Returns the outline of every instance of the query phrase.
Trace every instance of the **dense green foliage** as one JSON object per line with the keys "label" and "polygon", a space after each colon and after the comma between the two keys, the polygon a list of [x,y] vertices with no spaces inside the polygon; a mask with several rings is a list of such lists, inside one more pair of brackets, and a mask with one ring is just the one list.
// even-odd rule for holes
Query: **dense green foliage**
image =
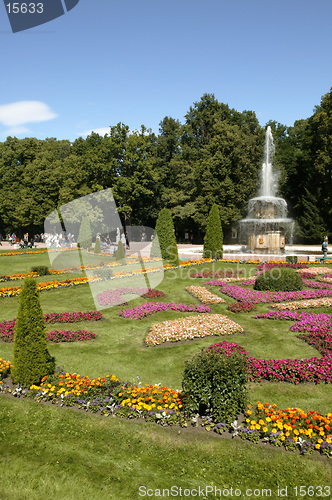
{"label": "dense green foliage", "polygon": [[206,232],[204,239],[203,258],[222,259],[223,253],[223,233],[220,219],[219,210],[218,206],[214,203],[209,214]]}
{"label": "dense green foliage", "polygon": [[81,223],[77,240],[77,245],[81,248],[87,249],[91,247],[92,243],[92,233],[89,219],[88,217],[84,217]]}
{"label": "dense green foliage", "polygon": [[163,208],[160,213],[157,220],[155,230],[157,237],[152,242],[151,251],[150,253],[151,257],[159,257],[161,252],[162,260],[166,260],[175,265],[178,265],[179,261],[174,228],[171,212],[169,209]]}
{"label": "dense green foliage", "polygon": [[[94,132],[85,139],[80,137],[72,143],[66,140],[8,137],[0,146],[0,232],[35,233],[42,232],[44,220],[52,211],[77,198],[102,189],[112,188],[123,226],[138,225],[154,227],[161,208],[169,208],[172,213],[177,239],[184,240],[185,233],[192,233],[194,241],[202,242],[210,208],[215,202],[219,207],[221,222],[225,236],[229,237],[231,229],[246,213],[248,199],[257,194],[264,142],[264,132],[253,111],[239,112],[220,102],[211,94],[205,94],[190,107],[183,124],[168,115],[160,121],[159,136],[142,126],[140,131],[130,132],[129,127],[121,123],[111,127],[109,133],[102,137]],[[274,164],[281,172],[279,193],[289,204],[290,214],[297,222],[297,240],[306,243],[320,243],[324,235],[332,232],[331,208],[332,204],[332,88],[322,99],[310,118],[296,121],[293,126],[288,127],[274,121],[270,122],[276,147]]]}
{"label": "dense green foliage", "polygon": [[50,356],[47,348],[45,322],[42,310],[40,305],[36,282],[33,278],[27,277],[24,281],[24,285],[20,297],[14,337],[14,349],[13,368],[11,374],[12,380],[25,388],[33,384],[39,384],[42,378],[46,375],[53,373],[55,369],[55,359]]}
{"label": "dense green foliage", "polygon": [[295,272],[295,270],[288,268],[280,268],[277,267],[270,269],[263,272],[256,277],[254,288],[255,290],[266,291],[294,291],[303,289],[303,283],[302,279],[299,274]]}
{"label": "dense green foliage", "polygon": [[182,385],[184,393],[184,408],[190,414],[198,414],[202,416],[211,416],[214,422],[230,423],[234,421],[242,411],[244,411],[247,400],[246,386],[247,382],[246,365],[246,360],[243,355],[236,353],[231,356],[227,356],[225,352],[212,349],[203,349],[190,360],[186,362],[183,378]]}
{"label": "dense green foliage", "polygon": [[40,265],[41,266],[32,266],[31,268],[31,272],[35,272],[39,275],[37,276],[43,276],[50,275],[49,269],[48,266],[44,266]]}
{"label": "dense green foliage", "polygon": [[125,252],[122,241],[120,241],[119,240],[118,245],[115,255],[115,259],[116,261],[120,261],[124,263],[125,263]]}
{"label": "dense green foliage", "polygon": [[97,237],[95,242],[94,251],[95,254],[101,253],[101,250],[100,239],[101,238]]}

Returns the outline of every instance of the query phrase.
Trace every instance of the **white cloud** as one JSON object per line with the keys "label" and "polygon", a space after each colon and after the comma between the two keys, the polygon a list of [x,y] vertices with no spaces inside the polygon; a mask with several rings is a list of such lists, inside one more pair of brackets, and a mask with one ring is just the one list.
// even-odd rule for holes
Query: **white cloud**
{"label": "white cloud", "polygon": [[0,106],[0,122],[5,126],[13,128],[27,123],[48,121],[58,116],[52,111],[48,105],[40,101],[19,101],[13,103]]}
{"label": "white cloud", "polygon": [[96,128],[92,129],[82,132],[79,134],[78,135],[82,136],[86,136],[91,135],[92,132],[94,132],[102,136],[103,136],[110,133],[110,127],[102,127],[100,128]]}
{"label": "white cloud", "polygon": [[1,137],[15,136],[22,135],[26,135],[30,134],[31,131],[26,127],[22,126],[17,126],[15,127],[11,127],[8,129],[2,132],[1,133]]}

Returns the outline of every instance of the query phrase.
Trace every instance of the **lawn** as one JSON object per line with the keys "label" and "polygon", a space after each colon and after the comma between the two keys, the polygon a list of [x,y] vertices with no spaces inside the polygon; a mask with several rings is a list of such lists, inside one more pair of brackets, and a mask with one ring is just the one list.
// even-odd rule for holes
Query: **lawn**
{"label": "lawn", "polygon": [[[196,428],[162,427],[154,424],[88,414],[71,409],[0,395],[1,497],[10,499],[37,498],[90,498],[94,495],[101,499],[116,498],[140,498],[138,489],[141,484],[153,489],[175,486],[189,489],[214,485],[220,488],[271,488],[273,498],[277,498],[277,488],[288,486],[288,498],[295,498],[294,486],[325,486],[329,484],[331,469],[331,460],[316,453],[310,456],[300,456],[296,453],[260,444],[256,445]],[[269,304],[258,304],[256,312],[235,314],[225,308],[235,300],[219,292],[219,288],[210,286],[209,291],[225,298],[225,303],[210,305],[211,313],[225,315],[243,327],[245,333],[223,337],[212,337],[177,343],[167,343],[152,347],[146,347],[144,340],[152,323],[192,316],[194,312],[161,311],[137,321],[118,316],[122,308],[130,308],[151,301],[173,302],[200,305],[199,301],[185,290],[186,285],[203,285],[207,278],[190,278],[192,272],[227,270],[242,271],[242,276],[253,276],[256,268],[255,264],[245,264],[217,262],[167,271],[157,289],[166,293],[162,299],[146,299],[134,296],[127,306],[121,305],[102,310],[104,321],[80,323],[78,328],[96,333],[96,339],[85,342],[49,344],[49,350],[59,365],[69,372],[95,377],[113,374],[122,381],[159,384],[180,390],[185,362],[202,348],[223,340],[240,344],[250,355],[257,358],[276,359],[320,357],[316,349],[299,339],[290,329],[291,321],[254,319],[255,314],[270,311]],[[314,410],[324,414],[331,412],[331,384],[292,384],[271,382],[249,383],[249,395],[251,402],[261,401],[274,403],[279,407],[298,407],[306,411]],[[41,305],[44,313],[96,310],[89,286],[85,285],[40,292]],[[0,274],[15,274],[29,270],[36,265],[49,265],[47,254],[0,256]],[[18,297],[1,297],[0,302],[0,321],[13,319],[17,315]],[[13,343],[0,343],[0,356],[6,360],[13,360]],[[67,274],[38,278],[38,281],[63,280],[77,275]],[[6,282],[3,286],[20,286],[21,281]],[[91,263],[100,263],[100,256],[91,255]],[[76,265],[74,258],[67,258],[64,265]],[[323,308],[320,312],[332,313],[332,308]],[[55,330],[55,325],[47,325],[47,331]],[[205,498],[215,498],[214,494],[207,492]],[[126,280],[118,279],[120,288]]]}

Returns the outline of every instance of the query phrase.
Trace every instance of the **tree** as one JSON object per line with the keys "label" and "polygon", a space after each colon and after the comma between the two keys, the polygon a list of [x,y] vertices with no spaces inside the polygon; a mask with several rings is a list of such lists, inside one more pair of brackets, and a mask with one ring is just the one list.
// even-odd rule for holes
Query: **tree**
{"label": "tree", "polygon": [[[174,232],[174,227],[170,209],[165,208],[160,211],[156,224],[155,228],[155,232],[158,238],[158,241],[162,258],[163,259],[168,261],[174,265],[178,265],[179,261],[176,240]],[[157,243],[157,239],[155,238],[152,243],[150,257],[159,257],[159,249]]]}
{"label": "tree", "polygon": [[92,235],[90,223],[88,217],[84,217],[82,220],[77,241],[77,245],[81,248],[87,249],[91,247],[92,243]]}
{"label": "tree", "polygon": [[317,200],[314,195],[310,193],[308,189],[305,189],[305,193],[299,200],[302,206],[302,214],[298,217],[297,222],[299,223],[300,227],[299,235],[302,241],[308,244],[312,244],[312,242],[321,243],[322,240],[327,231],[324,221],[321,215],[321,207],[317,204]]}
{"label": "tree", "polygon": [[221,259],[223,254],[223,233],[221,225],[219,210],[217,204],[213,204],[209,214],[206,233],[204,239],[203,259],[204,258]]}
{"label": "tree", "polygon": [[34,278],[26,277],[20,297],[14,335],[14,350],[13,367],[11,373],[12,379],[14,383],[18,383],[24,387],[28,387],[34,384],[39,384],[44,376],[54,373],[55,367],[55,358],[51,357],[47,348],[46,331],[43,313],[40,305],[36,282]]}

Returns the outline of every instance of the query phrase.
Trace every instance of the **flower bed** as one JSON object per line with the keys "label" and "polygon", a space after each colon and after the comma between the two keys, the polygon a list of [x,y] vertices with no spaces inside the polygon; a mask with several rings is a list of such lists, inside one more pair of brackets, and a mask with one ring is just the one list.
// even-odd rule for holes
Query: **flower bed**
{"label": "flower bed", "polygon": [[279,262],[275,261],[273,262],[269,262],[261,264],[257,267],[257,271],[259,272],[263,272],[270,269],[275,268],[284,268],[284,267],[296,269],[300,270],[309,268],[307,264],[299,263],[293,263]]}
{"label": "flower bed", "polygon": [[291,331],[299,332],[315,330],[319,328],[324,327],[332,329],[332,314],[316,313],[299,312],[283,311],[269,311],[271,312],[258,314],[254,317],[257,319],[278,319],[296,321],[296,323],[290,327]]}
{"label": "flower bed", "polygon": [[4,282],[18,280],[22,280],[27,276],[32,277],[36,277],[38,273],[34,272],[25,272],[27,273],[22,273],[10,275],[6,275],[0,276],[0,282]]}
{"label": "flower bed", "polygon": [[209,346],[209,350],[213,349],[226,351],[227,355],[231,355],[235,352],[239,352],[243,354],[248,361],[248,381],[257,382],[265,381],[287,382],[297,384],[305,382],[322,383],[332,383],[332,358],[331,353],[321,358],[314,357],[307,359],[286,359],[282,360],[268,359],[258,359],[248,355],[246,351],[240,346],[235,343],[229,344],[225,341]]}
{"label": "flower bed", "polygon": [[324,276],[323,276],[319,278],[319,282],[320,281],[326,284],[331,284],[332,282],[332,277]]}
{"label": "flower bed", "polygon": [[113,306],[123,304],[127,304],[121,297],[122,295],[131,294],[137,294],[138,296],[142,296],[146,298],[156,298],[165,296],[164,292],[155,289],[143,288],[127,288],[123,287],[114,289],[106,290],[98,294],[97,298],[100,305],[105,306]]}
{"label": "flower bed", "polygon": [[297,271],[297,272],[303,280],[312,280],[316,278],[316,274],[314,273],[308,272],[304,272],[300,270],[301,271]]}
{"label": "flower bed", "polygon": [[218,314],[212,314],[203,318],[200,316],[188,317],[181,319],[170,321],[165,321],[153,324],[150,329],[145,341],[147,346],[153,346],[161,344],[164,342],[175,342],[183,340],[191,340],[195,338],[202,338],[215,335],[229,335],[240,334],[244,331],[242,327],[228,318],[227,316]]}
{"label": "flower bed", "polygon": [[201,302],[205,304],[210,304],[225,303],[225,300],[221,297],[208,291],[205,287],[197,286],[189,286],[185,288],[188,292],[191,295],[197,298]]}
{"label": "flower bed", "polygon": [[85,341],[90,340],[96,338],[96,336],[94,333],[83,330],[73,331],[60,331],[56,330],[46,334],[47,340],[51,342],[57,343],[62,342],[68,342]]}
{"label": "flower bed", "polygon": [[[73,278],[62,281],[57,280],[49,282],[37,282],[37,291],[44,291],[48,290],[80,285],[86,284],[89,282],[97,281],[101,281],[101,278],[95,277],[81,277],[77,278]],[[21,286],[17,287],[5,287],[0,289],[0,297],[8,297],[17,296],[21,293],[22,287]]]}
{"label": "flower bed", "polygon": [[[201,260],[189,261],[181,261],[178,266],[172,266],[168,264],[165,264],[161,267],[140,268],[136,270],[115,272],[113,274],[113,278],[121,278],[156,272],[171,270],[199,265],[215,261],[211,259],[199,259]],[[82,285],[91,282],[102,281],[102,278],[98,276],[91,276],[87,277],[83,277],[67,279],[63,281],[39,282],[37,284],[37,290],[42,291],[64,287]],[[0,289],[0,297],[6,297],[17,296],[21,293],[22,287],[5,287]],[[51,271],[51,274],[61,274],[60,270]],[[80,271],[80,267],[75,267],[73,272]],[[64,272],[68,271],[68,269],[64,269]],[[86,269],[90,269],[88,265]],[[12,255],[17,255],[16,253]],[[93,264],[91,268],[93,268]]]}
{"label": "flower bed", "polygon": [[315,348],[319,351],[322,356],[326,356],[330,353],[332,353],[332,331],[326,327],[321,327],[313,329],[309,332],[298,335],[298,339],[299,338]]}
{"label": "flower bed", "polygon": [[[182,408],[182,402],[180,392],[166,387],[161,387],[158,385],[149,385],[147,384],[144,386],[135,385],[131,386],[122,386],[118,388],[114,396],[114,399],[119,402],[122,408],[128,410],[131,414],[134,410],[134,416],[144,416],[146,420],[168,420],[174,416],[178,416]],[[122,413],[119,409],[117,413]]]}
{"label": "flower bed", "polygon": [[204,285],[216,286],[220,287],[221,292],[239,301],[255,303],[282,302],[284,301],[317,298],[322,297],[332,296],[332,289],[307,290],[284,292],[272,292],[268,291],[264,292],[252,290],[248,290],[238,286],[226,284],[219,280],[215,281],[209,281],[204,283]]}
{"label": "flower bed", "polygon": [[279,446],[283,446],[289,450],[299,449],[302,454],[309,453],[315,449],[328,456],[331,456],[332,450],[331,430],[332,418],[332,413],[328,413],[325,417],[314,411],[305,412],[298,408],[277,409],[275,404],[271,405],[268,403],[257,402],[256,409],[249,405],[246,413],[244,426],[239,433],[241,437],[257,442],[261,439],[274,445]]}
{"label": "flower bed", "polygon": [[194,272],[190,274],[191,279],[192,278],[233,278],[237,276],[243,272],[242,270],[238,271],[239,270],[228,270],[224,271],[207,271],[200,273]]}
{"label": "flower bed", "polygon": [[86,312],[76,312],[54,313],[49,313],[44,315],[45,323],[74,323],[84,321],[99,321],[103,319],[103,315],[99,312],[93,311]]}
{"label": "flower bed", "polygon": [[309,272],[311,273],[309,274],[314,274],[315,276],[320,275],[326,274],[330,274],[332,273],[332,269],[327,267],[312,267]]}
{"label": "flower bed", "polygon": [[[45,314],[44,317],[45,323],[49,324],[60,323],[74,323],[84,321],[98,321],[103,319],[101,313],[92,311],[93,312],[77,312],[55,313]],[[14,338],[14,332],[16,321],[16,317],[12,320],[0,322],[0,341],[7,342],[12,342]],[[73,335],[76,332],[71,332],[71,336],[74,341]],[[51,335],[53,332],[50,333],[46,335]],[[88,341],[88,338],[83,339]],[[90,333],[89,335],[95,335]]]}
{"label": "flower bed", "polygon": [[235,313],[251,312],[252,311],[257,309],[257,308],[256,304],[253,304],[249,302],[237,302],[235,303],[230,304],[227,306],[227,310],[229,310]]}
{"label": "flower bed", "polygon": [[6,361],[2,358],[0,358],[0,384],[2,379],[6,378],[10,371],[12,365],[11,364],[9,361]]}
{"label": "flower bed", "polygon": [[207,306],[203,306],[195,304],[182,304],[172,303],[153,302],[149,303],[144,303],[139,306],[128,309],[124,309],[118,314],[128,319],[137,320],[142,319],[152,314],[162,311],[174,310],[182,312],[195,312],[206,313],[210,312],[210,308]]}
{"label": "flower bed", "polygon": [[298,301],[292,301],[290,302],[273,304],[271,307],[276,308],[280,310],[293,310],[309,308],[332,307],[332,297],[323,297],[323,298]]}
{"label": "flower bed", "polygon": [[[59,367],[54,374],[43,378],[40,385],[33,385],[29,388],[25,389],[19,386],[12,390],[0,380],[0,392],[10,393],[14,396],[32,398],[39,402],[47,401],[64,406],[72,406],[77,405],[79,409],[108,416],[113,415],[130,418],[139,418],[164,425],[180,424],[187,427],[187,419],[182,402],[181,392],[157,385],[136,385],[121,384],[115,376],[98,377],[92,380],[85,376],[63,372]],[[332,451],[331,431],[332,413],[328,413],[326,416],[314,411],[305,412],[297,408],[289,408],[278,410],[275,404],[257,402],[256,407],[248,405],[244,417],[244,422],[238,425],[236,420],[228,427],[222,423],[213,423],[209,417],[203,418],[202,424],[207,430],[212,429],[221,434],[227,427],[233,435],[255,442],[264,441],[276,446],[283,446],[288,450],[294,450],[299,449],[302,454],[309,453],[314,450],[331,457]],[[0,359],[0,378],[8,375],[11,364]],[[236,350],[241,352],[244,350],[239,346],[225,342],[225,349],[230,355]],[[192,419],[191,424],[196,425],[196,419]]]}
{"label": "flower bed", "polygon": [[91,380],[89,377],[74,373],[73,374],[57,369],[56,373],[50,376],[43,378],[40,385],[32,385],[25,393],[24,395],[34,397],[38,401],[45,400],[43,401],[61,402],[65,405],[71,405],[79,403],[79,397],[96,398],[99,396],[107,396],[111,389],[120,384],[119,381],[115,376],[108,375],[104,378],[98,377]]}
{"label": "flower bed", "polygon": [[318,281],[311,280],[309,279],[303,279],[303,282],[304,286],[311,288],[320,289],[332,289],[332,284],[330,283]]}

